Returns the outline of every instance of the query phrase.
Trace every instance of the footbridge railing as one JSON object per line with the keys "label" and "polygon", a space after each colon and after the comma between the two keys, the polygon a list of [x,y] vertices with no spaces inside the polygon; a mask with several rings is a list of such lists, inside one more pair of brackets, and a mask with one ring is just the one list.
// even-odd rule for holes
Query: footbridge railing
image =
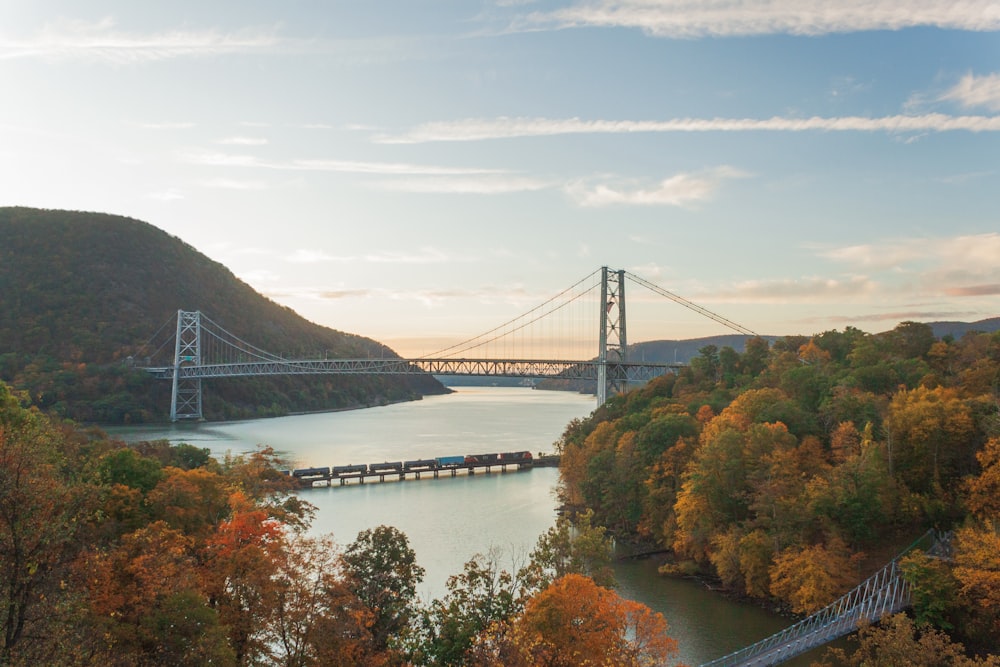
{"label": "footbridge railing", "polygon": [[903,578],[898,560],[921,544],[930,544],[928,554],[939,555],[947,548],[947,538],[939,535],[934,531],[929,531],[887,565],[836,601],[805,619],[763,640],[705,664],[700,667],[764,667],[776,665],[857,630],[863,623],[874,623],[886,616],[903,610],[912,604],[910,584]]}

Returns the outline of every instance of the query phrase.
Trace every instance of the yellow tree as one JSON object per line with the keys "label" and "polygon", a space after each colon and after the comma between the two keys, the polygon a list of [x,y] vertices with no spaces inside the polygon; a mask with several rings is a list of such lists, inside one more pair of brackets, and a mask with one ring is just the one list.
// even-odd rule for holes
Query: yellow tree
{"label": "yellow tree", "polygon": [[981,451],[976,456],[981,468],[980,475],[967,479],[966,486],[966,504],[974,516],[981,520],[1000,520],[1000,437],[993,437],[988,440]]}
{"label": "yellow tree", "polygon": [[900,476],[913,492],[930,492],[935,485],[949,481],[975,449],[975,427],[971,412],[954,390],[943,387],[932,388],[918,387],[912,390],[901,390],[893,396],[885,422],[889,436],[889,463],[891,472]]}
{"label": "yellow tree", "polygon": [[90,503],[85,490],[74,485],[61,474],[64,464],[59,433],[44,416],[32,409],[23,408],[17,398],[0,381],[0,664],[9,664],[15,655],[37,664],[46,661],[30,657],[51,647],[53,631],[51,625],[61,620],[54,612],[56,604],[65,604],[72,591],[66,591],[62,583],[67,575],[67,564],[79,548],[79,536]]}
{"label": "yellow tree", "polygon": [[979,635],[996,637],[1000,632],[1000,525],[990,522],[981,527],[967,527],[957,531],[953,573],[959,584],[959,599],[965,603],[971,613],[971,621],[967,629]]}
{"label": "yellow tree", "polygon": [[829,546],[817,545],[786,550],[775,557],[771,572],[771,593],[788,603],[794,612],[806,614],[817,611],[850,589],[855,582],[853,559],[846,548],[840,540],[832,540]]}

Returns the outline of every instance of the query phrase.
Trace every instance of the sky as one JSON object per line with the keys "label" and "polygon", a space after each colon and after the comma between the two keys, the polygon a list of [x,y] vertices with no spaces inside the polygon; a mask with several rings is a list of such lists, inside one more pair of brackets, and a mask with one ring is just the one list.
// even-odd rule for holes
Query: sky
{"label": "sky", "polygon": [[[405,356],[416,356],[481,333],[530,309],[603,266],[628,271],[763,335],[810,334],[852,326],[874,334],[904,321],[977,320],[1000,315],[1000,4],[995,0],[538,0],[273,0],[137,2],[133,0],[0,0],[0,205],[104,212],[145,220],[222,263],[259,292],[325,326],[378,339]],[[629,342],[732,333],[715,321],[670,302],[635,299],[629,305]]]}

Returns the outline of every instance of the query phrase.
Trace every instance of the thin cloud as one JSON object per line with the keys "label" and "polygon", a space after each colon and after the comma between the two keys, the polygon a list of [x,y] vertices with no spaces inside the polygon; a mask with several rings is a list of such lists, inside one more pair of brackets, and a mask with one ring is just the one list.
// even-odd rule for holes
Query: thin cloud
{"label": "thin cloud", "polygon": [[445,253],[435,248],[423,248],[415,253],[382,252],[369,254],[364,256],[362,260],[372,263],[415,264],[444,263],[444,262],[455,261]]}
{"label": "thin cloud", "polygon": [[632,187],[609,184],[600,184],[593,186],[575,184],[568,187],[567,191],[579,205],[586,207],[595,207],[615,205],[666,206],[688,207],[711,198],[719,188],[724,180],[746,176],[744,172],[725,166],[707,172],[691,174],[677,174],[665,179],[650,187]]}
{"label": "thin cloud", "polygon": [[106,18],[97,22],[75,21],[61,21],[46,25],[39,33],[29,39],[17,40],[0,38],[0,60],[11,59],[37,58],[55,60],[90,60],[125,65],[184,57],[199,57],[273,50],[281,44],[281,40],[271,33],[252,30],[235,33],[223,33],[213,30],[191,31],[179,30],[145,34],[118,30],[113,19]]}
{"label": "thin cloud", "polygon": [[267,145],[269,141],[265,138],[236,136],[238,137],[229,137],[217,140],[215,143],[226,145],[249,146],[258,146]]}
{"label": "thin cloud", "polygon": [[147,197],[154,200],[165,202],[180,200],[185,198],[182,192],[174,188],[169,188],[165,190],[157,192],[148,193]]}
{"label": "thin cloud", "polygon": [[900,133],[962,131],[979,132],[1000,131],[1000,117],[980,116],[955,116],[937,113],[918,115],[897,115],[881,117],[866,117],[858,116],[793,118],[776,116],[768,119],[685,118],[656,121],[596,120],[499,117],[495,119],[471,119],[433,122],[419,125],[400,135],[375,135],[373,142],[388,144],[413,144],[433,142],[461,142],[530,137],[587,134],[669,133],[678,132],[748,132],[755,131],[788,132],[820,131],[833,132],[877,132]]}
{"label": "thin cloud", "polygon": [[866,276],[856,276],[845,279],[818,277],[805,277],[797,279],[758,281],[743,281],[728,288],[698,297],[703,301],[721,301],[751,303],[808,303],[838,301],[857,298],[875,293],[878,288],[878,284]]}
{"label": "thin cloud", "polygon": [[955,267],[962,267],[964,271],[991,272],[995,270],[1000,252],[1000,233],[985,233],[976,235],[966,235],[949,238],[921,238],[889,240],[878,243],[848,246],[822,251],[820,255],[829,259],[868,269],[888,269],[907,268],[916,264]]}
{"label": "thin cloud", "polygon": [[537,191],[552,188],[552,183],[537,179],[499,174],[494,176],[485,175],[480,177],[456,176],[409,178],[380,181],[373,186],[388,191],[436,194],[504,194],[516,192]]}
{"label": "thin cloud", "polygon": [[945,288],[944,293],[949,296],[966,297],[991,296],[996,296],[1000,295],[1000,283],[996,284],[976,285]]}
{"label": "thin cloud", "polygon": [[257,168],[275,170],[336,172],[362,174],[383,175],[459,176],[508,173],[503,170],[484,168],[452,167],[403,163],[375,162],[335,160],[315,160],[266,161],[254,156],[223,153],[195,152],[178,154],[178,159],[182,162],[195,165]]}
{"label": "thin cloud", "polygon": [[274,288],[263,293],[272,298],[296,298],[314,300],[378,299],[393,301],[412,301],[428,306],[439,306],[463,300],[489,304],[504,303],[520,303],[526,300],[541,298],[539,294],[530,294],[520,285],[505,285],[468,288],[430,289],[414,288],[360,287],[315,288],[311,287],[296,287],[278,290]]}
{"label": "thin cloud", "polygon": [[159,123],[140,123],[139,127],[146,129],[161,130],[192,129],[196,126],[194,122],[163,122]]}
{"label": "thin cloud", "polygon": [[268,189],[268,185],[264,182],[260,181],[247,181],[232,179],[226,179],[221,178],[204,181],[201,185],[207,188],[247,191],[260,190]]}
{"label": "thin cloud", "polygon": [[530,13],[515,21],[514,30],[562,29],[594,27],[638,29],[653,37],[692,39],[696,38],[780,34],[812,36],[825,34],[880,30],[899,30],[916,27],[933,27],[952,30],[989,31],[1000,29],[1000,14],[994,0],[969,0],[959,3],[936,0],[838,0],[834,3],[827,0],[718,0],[711,2],[696,0],[584,0],[554,11]]}
{"label": "thin cloud", "polygon": [[958,102],[963,108],[971,108],[982,107],[995,112],[1000,110],[1000,74],[992,74],[984,76],[977,76],[971,73],[966,75],[954,86],[942,95],[940,99]]}
{"label": "thin cloud", "polygon": [[845,323],[879,322],[884,321],[896,322],[929,320],[956,319],[980,316],[978,311],[950,311],[910,310],[850,316],[839,316],[835,318],[829,318]]}
{"label": "thin cloud", "polygon": [[282,257],[285,261],[293,263],[303,263],[307,264],[312,263],[328,262],[343,259],[328,254],[322,251],[307,249],[298,249],[289,255]]}

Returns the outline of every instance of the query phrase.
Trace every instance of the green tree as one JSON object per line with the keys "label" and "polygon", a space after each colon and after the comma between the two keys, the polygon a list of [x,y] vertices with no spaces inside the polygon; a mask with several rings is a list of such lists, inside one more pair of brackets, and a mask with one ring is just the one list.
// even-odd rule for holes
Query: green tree
{"label": "green tree", "polygon": [[555,525],[540,537],[530,556],[530,563],[521,574],[521,579],[536,590],[540,590],[559,577],[572,573],[588,576],[601,586],[615,586],[614,572],[611,567],[613,544],[604,527],[593,525],[594,512],[589,509],[570,520],[566,515],[559,516]]}
{"label": "green tree", "polygon": [[[79,539],[92,503],[85,487],[76,487],[60,473],[64,464],[59,448],[60,436],[45,417],[33,409],[24,408],[4,383],[0,382],[0,632],[0,664],[9,664],[16,655],[30,664],[32,655],[47,655],[49,634],[57,634],[51,627],[67,617],[70,594],[60,583],[69,580],[68,565],[81,546]],[[60,603],[64,605],[62,618],[58,611]]]}
{"label": "green tree", "polygon": [[493,626],[505,623],[522,610],[526,596],[525,583],[499,566],[496,551],[484,555],[479,553],[466,563],[462,573],[450,576],[446,584],[448,592],[443,599],[435,599],[421,612],[418,630],[412,638],[408,651],[414,663],[438,666],[467,664],[467,657],[477,638]]}
{"label": "green tree", "polygon": [[423,580],[424,569],[416,564],[416,557],[405,534],[393,527],[381,525],[375,528],[362,531],[344,552],[343,559],[349,587],[375,615],[371,630],[376,648],[382,650],[388,647],[391,638],[399,635],[408,627],[413,614],[418,584]]}

